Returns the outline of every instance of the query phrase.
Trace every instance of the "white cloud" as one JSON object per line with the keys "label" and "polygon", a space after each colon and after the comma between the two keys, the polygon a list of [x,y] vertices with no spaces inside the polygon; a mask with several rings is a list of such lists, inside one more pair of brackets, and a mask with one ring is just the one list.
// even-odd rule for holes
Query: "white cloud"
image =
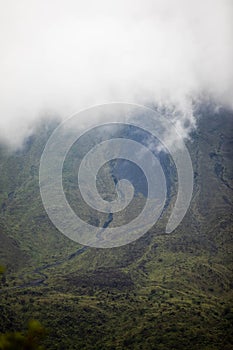
{"label": "white cloud", "polygon": [[[191,101],[204,93],[209,94],[219,102],[232,106],[233,96],[232,10],[233,4],[231,0],[176,0],[172,1],[164,0],[77,1],[71,0],[24,0],[18,1],[10,0],[1,4],[0,19],[0,45],[1,49],[0,62],[0,135],[13,144],[19,144],[25,136],[29,134],[35,120],[47,110],[55,111],[66,117],[82,108],[88,107],[93,104],[114,101],[145,103],[175,104],[192,123],[194,122],[191,109]],[[177,125],[182,129],[183,120],[179,120]]]}

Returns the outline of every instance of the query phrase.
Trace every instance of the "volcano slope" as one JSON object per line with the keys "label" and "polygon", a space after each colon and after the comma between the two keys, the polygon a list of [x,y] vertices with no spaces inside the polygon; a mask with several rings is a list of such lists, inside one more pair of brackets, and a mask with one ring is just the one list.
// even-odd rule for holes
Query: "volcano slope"
{"label": "volcano slope", "polygon": [[[44,343],[45,349],[112,349],[157,349],[162,350],[179,349],[228,350],[233,349],[232,338],[232,323],[233,319],[232,304],[232,206],[233,176],[232,161],[233,139],[233,115],[229,111],[205,106],[200,109],[197,129],[191,136],[191,140],[187,143],[193,163],[194,173],[194,190],[191,205],[183,221],[175,231],[170,234],[165,234],[166,215],[146,234],[135,242],[119,248],[103,249],[84,247],[70,240],[57,231],[48,218],[40,198],[38,175],[40,157],[47,139],[56,124],[42,125],[35,134],[27,141],[22,149],[14,153],[10,152],[2,145],[0,151],[0,264],[6,267],[0,286],[0,332],[26,329],[29,319],[37,319],[46,327],[47,333]],[[88,219],[94,220],[89,212],[78,202],[75,209]],[[70,190],[70,200],[75,201],[74,192]],[[102,226],[106,218],[101,218],[98,222]],[[111,188],[112,179],[107,179]],[[137,201],[133,206],[137,210]]]}

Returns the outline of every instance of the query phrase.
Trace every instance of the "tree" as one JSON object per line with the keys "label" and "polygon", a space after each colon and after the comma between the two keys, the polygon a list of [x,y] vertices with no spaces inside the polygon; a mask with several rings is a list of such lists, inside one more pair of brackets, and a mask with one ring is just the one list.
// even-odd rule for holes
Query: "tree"
{"label": "tree", "polygon": [[[40,322],[35,320],[31,320],[28,325],[28,329],[24,335],[22,332],[9,332],[4,334],[0,334],[0,350],[42,350],[44,349],[40,344],[41,339],[45,336],[45,331],[44,327],[40,324]],[[0,265],[0,275],[5,273],[5,269],[4,267]]]}
{"label": "tree", "polygon": [[45,331],[44,327],[40,324],[40,322],[35,320],[31,320],[28,325],[28,329],[25,334],[24,334],[20,332],[11,332],[0,335],[0,350],[42,350],[45,348],[44,347],[40,345],[41,337],[42,339],[45,335]]}

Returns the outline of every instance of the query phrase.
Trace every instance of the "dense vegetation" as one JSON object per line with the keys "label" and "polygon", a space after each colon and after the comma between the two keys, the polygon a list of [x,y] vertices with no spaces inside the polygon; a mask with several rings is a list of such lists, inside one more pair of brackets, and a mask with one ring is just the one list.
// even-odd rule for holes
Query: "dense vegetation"
{"label": "dense vegetation", "polygon": [[233,133],[233,116],[225,110],[215,111],[209,107],[201,109],[197,129],[188,145],[192,159],[195,173],[194,195],[191,206],[181,225],[171,234],[164,234],[167,213],[163,216],[156,226],[140,239],[126,246],[112,249],[104,249],[84,248],[69,240],[57,231],[50,222],[43,208],[40,197],[38,182],[38,171],[40,156],[47,138],[54,125],[49,128],[42,126],[36,135],[30,139],[22,150],[12,154],[2,146],[0,150],[0,263],[6,267],[0,286],[0,332],[26,331],[29,320],[36,319],[44,325],[48,335],[43,340],[44,347],[51,350],[72,349],[121,349],[166,350],[170,349],[225,350],[233,349],[232,336],[233,313],[232,308],[232,208],[233,174],[232,167]]}
{"label": "dense vegetation", "polygon": [[42,350],[45,348],[44,347],[40,345],[41,340],[44,336],[45,335],[45,331],[44,329],[38,321],[32,320],[31,319],[28,326],[28,330],[27,330],[24,335],[22,332],[10,332],[3,334],[0,335],[0,349],[3,350]]}

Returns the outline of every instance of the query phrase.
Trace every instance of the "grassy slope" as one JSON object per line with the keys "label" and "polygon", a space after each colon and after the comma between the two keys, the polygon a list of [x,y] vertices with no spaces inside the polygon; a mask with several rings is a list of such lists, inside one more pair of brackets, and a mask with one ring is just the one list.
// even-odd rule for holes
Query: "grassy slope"
{"label": "grassy slope", "polygon": [[[0,248],[1,258],[8,267],[5,284],[2,284],[1,303],[2,317],[0,321],[0,329],[5,330],[25,327],[28,319],[37,318],[47,327],[49,334],[45,343],[48,349],[232,349],[230,332],[233,315],[230,308],[231,293],[232,203],[232,116],[220,111],[218,116],[205,110],[205,118],[200,119],[198,129],[189,145],[195,173],[195,185],[193,201],[189,211],[182,223],[172,234],[164,235],[165,219],[139,240],[123,247],[106,250],[89,248],[81,254],[69,259],[66,258],[79,249],[79,245],[65,238],[50,223],[43,209],[40,199],[38,185],[38,169],[40,156],[47,134],[44,130],[28,144],[26,151],[11,156],[1,153],[1,217],[0,238],[3,243]],[[36,283],[41,280],[45,281],[35,286],[20,288],[14,288],[32,280]],[[61,263],[36,273],[35,268],[55,262]]]}

